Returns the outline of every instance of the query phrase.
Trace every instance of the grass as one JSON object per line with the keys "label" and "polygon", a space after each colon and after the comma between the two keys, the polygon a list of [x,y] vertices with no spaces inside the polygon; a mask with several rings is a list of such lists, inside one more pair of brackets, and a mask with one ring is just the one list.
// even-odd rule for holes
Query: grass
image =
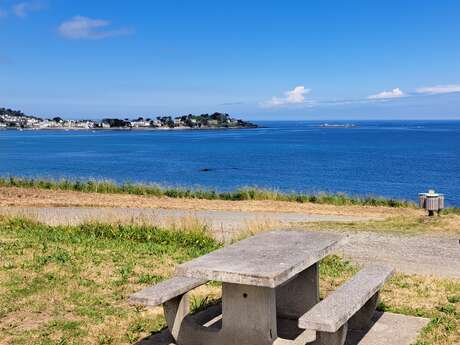
{"label": "grass", "polygon": [[449,233],[460,234],[460,220],[457,214],[449,213],[440,217],[414,216],[396,216],[390,217],[380,220],[358,221],[350,222],[307,222],[301,224],[302,228],[312,230],[326,230],[330,229],[348,231],[368,231],[392,233],[403,234],[407,234],[411,235],[425,233]]}
{"label": "grass", "polygon": [[454,214],[455,215],[460,215],[460,208],[454,207],[450,207],[452,208],[447,208],[443,210],[442,210],[441,214],[446,215]]}
{"label": "grass", "polygon": [[52,227],[20,219],[12,219],[0,221],[0,344],[125,344],[132,343],[141,337],[164,326],[164,321],[161,315],[127,305],[127,296],[145,286],[162,280],[171,275],[175,265],[218,248],[221,244],[209,237],[205,231],[172,231],[146,226],[93,224],[70,227]]}
{"label": "grass", "polygon": [[421,334],[414,345],[431,345],[438,344],[447,345],[460,343],[460,303],[456,302],[456,297],[460,290],[460,280],[443,279],[431,277],[422,277],[399,274],[397,274],[385,286],[382,292],[382,300],[379,307],[380,310],[409,315],[424,317],[430,319],[428,326],[424,328]]}
{"label": "grass", "polygon": [[283,193],[275,190],[263,189],[248,187],[229,192],[220,192],[213,190],[178,188],[167,188],[154,184],[125,183],[119,184],[111,181],[101,180],[73,180],[63,179],[59,180],[49,179],[39,179],[15,177],[2,177],[0,180],[0,187],[10,187],[31,188],[100,193],[123,194],[143,195],[150,196],[178,198],[188,198],[212,200],[231,200],[235,201],[244,200],[263,200],[286,201],[304,203],[308,202],[321,204],[344,205],[382,206],[393,207],[415,207],[414,202],[371,196],[350,196],[343,193],[329,194],[323,193],[313,194]]}
{"label": "grass", "polygon": [[[165,324],[160,309],[149,310],[127,305],[127,296],[133,292],[169,277],[177,264],[219,248],[221,244],[208,236],[205,229],[185,230],[168,230],[144,225],[88,224],[77,226],[49,226],[21,219],[6,219],[0,219],[0,344],[132,344],[151,333],[162,329]],[[419,338],[417,345],[439,345],[454,344],[458,340],[460,325],[460,282],[454,280],[402,275],[397,275],[383,288],[380,309],[411,315],[428,317],[432,320]],[[322,297],[326,296],[357,271],[357,267],[335,255],[322,260],[320,267]],[[200,310],[220,296],[219,284],[211,283],[196,290],[192,303],[193,310]]]}

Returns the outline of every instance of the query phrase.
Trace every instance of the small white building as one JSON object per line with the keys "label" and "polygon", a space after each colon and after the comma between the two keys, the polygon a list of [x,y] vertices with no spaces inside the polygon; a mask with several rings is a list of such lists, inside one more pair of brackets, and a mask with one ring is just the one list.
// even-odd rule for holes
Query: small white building
{"label": "small white building", "polygon": [[133,128],[139,128],[150,127],[150,122],[148,121],[142,120],[138,120],[140,121],[131,121],[130,123]]}
{"label": "small white building", "polygon": [[79,128],[86,129],[94,128],[95,126],[95,125],[94,121],[84,120],[82,121],[76,121],[74,125],[75,128]]}
{"label": "small white building", "polygon": [[58,122],[56,122],[52,120],[45,120],[39,123],[39,128],[54,128],[59,127],[57,123]]}

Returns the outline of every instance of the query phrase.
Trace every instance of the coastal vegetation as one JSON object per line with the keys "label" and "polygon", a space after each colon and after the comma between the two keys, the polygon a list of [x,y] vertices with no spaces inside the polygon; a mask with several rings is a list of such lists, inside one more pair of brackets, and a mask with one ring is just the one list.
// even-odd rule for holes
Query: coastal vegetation
{"label": "coastal vegetation", "polygon": [[253,123],[230,117],[228,114],[216,112],[212,114],[191,115],[191,114],[174,117],[170,116],[159,116],[147,118],[141,117],[134,119],[105,118],[100,121],[88,120],[66,120],[58,116],[48,119],[33,116],[29,116],[20,111],[4,108],[0,108],[0,128],[39,129],[150,129],[187,129],[185,128],[196,129],[229,128],[254,128],[259,127]]}
{"label": "coastal vegetation", "polygon": [[321,204],[344,205],[380,206],[395,207],[415,207],[415,203],[410,201],[372,196],[352,196],[342,193],[331,194],[323,193],[312,194],[294,193],[285,193],[274,190],[247,187],[228,192],[220,192],[215,190],[180,188],[169,188],[154,184],[128,183],[118,184],[112,181],[102,180],[39,179],[15,177],[2,177],[0,180],[0,186],[5,187],[37,188],[41,189],[60,190],[100,193],[127,194],[141,195],[162,197],[203,199],[212,200],[263,200],[286,201],[302,203],[316,203]]}
{"label": "coastal vegetation", "polygon": [[[76,226],[49,226],[18,218],[0,218],[0,343],[29,344],[131,344],[164,328],[165,322],[160,308],[149,310],[128,305],[127,297],[132,293],[169,277],[177,264],[219,248],[223,245],[211,238],[204,227],[192,230],[168,229],[139,225],[129,225],[93,223]],[[416,345],[441,345],[454,344],[459,339],[460,315],[459,291],[460,284],[458,280],[398,274],[382,289],[380,310],[425,317],[431,320],[418,339]],[[336,256],[329,256],[320,264],[321,290],[322,298],[334,290],[357,270],[356,266]],[[214,282],[193,291],[192,308],[198,310],[220,297],[220,286]]]}

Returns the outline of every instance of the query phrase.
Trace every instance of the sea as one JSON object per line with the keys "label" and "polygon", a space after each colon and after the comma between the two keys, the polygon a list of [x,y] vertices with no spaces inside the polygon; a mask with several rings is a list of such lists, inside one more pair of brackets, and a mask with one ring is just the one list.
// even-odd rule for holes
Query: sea
{"label": "sea", "polygon": [[106,179],[121,183],[126,182],[156,183],[164,186],[208,189],[227,191],[247,186],[265,188],[286,192],[319,193],[343,193],[362,196],[379,196],[416,201],[419,193],[432,189],[445,194],[447,206],[460,206],[460,121],[366,121],[328,122],[341,125],[352,123],[353,127],[321,127],[322,121],[255,122],[262,127],[254,129],[216,130],[86,130],[74,131],[52,130],[0,130],[0,176],[18,176],[34,178]]}

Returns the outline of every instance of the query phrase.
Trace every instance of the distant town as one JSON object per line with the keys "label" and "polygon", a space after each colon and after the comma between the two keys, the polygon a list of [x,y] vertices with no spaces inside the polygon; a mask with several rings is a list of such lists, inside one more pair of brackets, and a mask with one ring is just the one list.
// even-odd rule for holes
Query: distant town
{"label": "distant town", "polygon": [[231,117],[225,113],[219,113],[195,115],[190,114],[176,117],[166,116],[159,116],[152,118],[139,117],[135,119],[131,119],[105,118],[99,121],[93,120],[76,120],[64,119],[58,116],[51,118],[42,118],[35,116],[30,116],[25,114],[20,111],[4,108],[0,108],[0,129],[63,129],[67,130],[88,129],[191,129],[244,128],[254,128],[258,127],[256,124]]}

